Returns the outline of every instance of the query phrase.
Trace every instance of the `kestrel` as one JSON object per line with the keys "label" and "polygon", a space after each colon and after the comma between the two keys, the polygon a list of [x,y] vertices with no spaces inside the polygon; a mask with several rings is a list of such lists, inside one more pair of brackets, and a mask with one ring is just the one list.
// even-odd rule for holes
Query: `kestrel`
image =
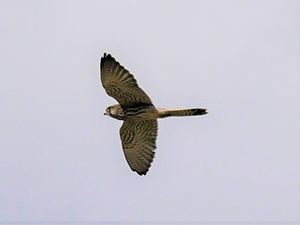
{"label": "kestrel", "polygon": [[117,100],[118,104],[107,107],[104,115],[108,115],[113,118],[124,121],[120,129],[120,136],[125,157],[131,169],[141,175],[146,175],[152,163],[155,153],[158,127],[157,118],[162,118],[174,116],[191,116],[207,114],[207,110],[203,108],[183,109],[167,109],[154,106],[151,100],[148,96],[138,85],[133,75],[127,70],[109,54],[104,53],[100,63],[101,77],[102,84],[107,94]]}

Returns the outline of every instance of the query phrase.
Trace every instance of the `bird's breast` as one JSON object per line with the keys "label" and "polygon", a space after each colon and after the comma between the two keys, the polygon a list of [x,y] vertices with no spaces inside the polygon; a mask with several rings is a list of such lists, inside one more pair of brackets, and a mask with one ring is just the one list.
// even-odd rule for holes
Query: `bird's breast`
{"label": "bird's breast", "polygon": [[125,118],[128,119],[136,119],[140,120],[147,119],[154,119],[158,118],[158,113],[155,107],[153,106],[139,106],[135,107],[132,107],[123,109],[123,113]]}

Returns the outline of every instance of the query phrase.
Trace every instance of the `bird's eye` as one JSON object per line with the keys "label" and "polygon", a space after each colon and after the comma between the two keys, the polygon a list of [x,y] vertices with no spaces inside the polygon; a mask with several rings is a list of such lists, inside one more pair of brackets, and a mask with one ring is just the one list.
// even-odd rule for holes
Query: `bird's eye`
{"label": "bird's eye", "polygon": [[108,112],[110,112],[110,109],[108,108],[105,110]]}

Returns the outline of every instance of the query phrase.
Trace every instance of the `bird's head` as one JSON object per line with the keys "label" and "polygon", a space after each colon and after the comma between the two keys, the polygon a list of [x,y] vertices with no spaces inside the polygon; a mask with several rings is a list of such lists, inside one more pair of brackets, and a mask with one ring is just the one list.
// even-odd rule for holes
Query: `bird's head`
{"label": "bird's head", "polygon": [[110,107],[107,107],[104,113],[104,115],[110,115]]}
{"label": "bird's head", "polygon": [[121,113],[122,109],[121,109],[120,105],[116,104],[118,105],[114,105],[107,107],[105,112],[104,115],[106,115],[110,116],[114,118],[118,117]]}

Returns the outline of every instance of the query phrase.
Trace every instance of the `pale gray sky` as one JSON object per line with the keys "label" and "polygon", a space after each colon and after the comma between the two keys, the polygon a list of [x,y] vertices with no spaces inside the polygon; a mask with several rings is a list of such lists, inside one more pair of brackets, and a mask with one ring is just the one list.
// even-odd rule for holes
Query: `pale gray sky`
{"label": "pale gray sky", "polygon": [[[299,1],[135,1],[2,1],[0,3],[0,74],[0,179],[0,221],[161,221],[249,221],[295,222],[300,220],[299,153],[299,14]],[[107,96],[99,81],[99,57],[105,52],[110,53],[136,76],[139,84],[149,95],[157,106],[174,108],[207,107],[210,114],[200,117],[160,119],[156,156],[148,175],[141,177],[131,171],[123,155],[119,135],[121,122],[102,115],[108,105],[114,104],[115,100]]]}

